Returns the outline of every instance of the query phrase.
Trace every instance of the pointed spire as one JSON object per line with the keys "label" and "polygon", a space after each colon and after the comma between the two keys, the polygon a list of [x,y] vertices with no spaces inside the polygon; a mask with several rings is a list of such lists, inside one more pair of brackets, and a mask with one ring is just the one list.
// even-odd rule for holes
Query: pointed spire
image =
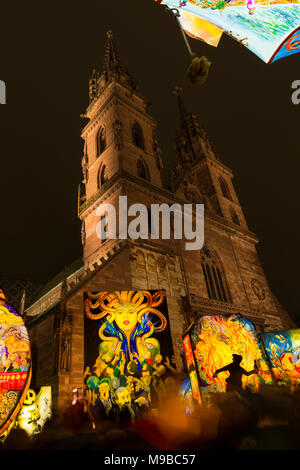
{"label": "pointed spire", "polygon": [[122,69],[120,62],[119,56],[116,48],[115,45],[113,32],[110,29],[107,33],[108,40],[106,48],[104,64],[103,68],[103,72],[109,75],[111,73],[119,73]]}
{"label": "pointed spire", "polygon": [[176,86],[173,92],[177,97],[180,116],[181,124],[181,130],[177,134],[177,138],[179,153],[179,161],[185,164],[189,164],[193,161],[196,161],[196,152],[194,139],[197,133],[197,128],[199,125],[197,117],[192,113],[187,112],[181,95],[182,91],[181,87]]}
{"label": "pointed spire", "polygon": [[[108,84],[111,80],[115,80],[131,89],[133,91],[138,92],[139,86],[133,79],[126,68],[122,66],[117,49],[115,45],[114,36],[113,32],[111,30],[107,32],[107,41],[103,66],[103,72],[99,73],[94,67],[92,73],[89,79],[89,104],[93,102],[101,95],[105,88],[105,84]],[[90,119],[89,115],[82,114],[81,117]]]}
{"label": "pointed spire", "polygon": [[187,134],[192,143],[193,137],[204,137],[205,132],[199,122],[197,115],[194,113],[187,111],[184,103],[182,97],[182,88],[177,86],[176,86],[172,93],[177,96],[179,112],[180,113],[181,127]]}
{"label": "pointed spire", "polygon": [[180,115],[181,123],[184,124],[188,115],[188,113],[184,104],[182,97],[182,88],[178,86],[176,86],[173,91],[173,93],[176,97],[177,95],[178,106]]}

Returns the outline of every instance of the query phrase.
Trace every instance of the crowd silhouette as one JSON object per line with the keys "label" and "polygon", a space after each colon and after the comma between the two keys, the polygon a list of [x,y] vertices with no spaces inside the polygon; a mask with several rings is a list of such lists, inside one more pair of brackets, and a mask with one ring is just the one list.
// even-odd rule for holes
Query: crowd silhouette
{"label": "crowd silhouette", "polygon": [[292,390],[282,385],[265,386],[259,393],[251,393],[240,389],[240,371],[237,357],[232,364],[227,366],[231,377],[228,381],[230,391],[212,395],[211,407],[203,407],[190,398],[188,414],[186,398],[179,395],[181,383],[179,379],[176,383],[173,392],[159,408],[152,410],[146,407],[139,407],[139,411],[133,420],[129,407],[125,406],[115,415],[101,414],[95,418],[87,409],[86,403],[82,400],[68,407],[63,414],[48,421],[42,432],[30,439],[22,429],[13,429],[2,446],[4,450],[119,450],[129,450],[133,451],[157,449],[161,450],[222,449],[299,449],[300,417],[300,388]]}

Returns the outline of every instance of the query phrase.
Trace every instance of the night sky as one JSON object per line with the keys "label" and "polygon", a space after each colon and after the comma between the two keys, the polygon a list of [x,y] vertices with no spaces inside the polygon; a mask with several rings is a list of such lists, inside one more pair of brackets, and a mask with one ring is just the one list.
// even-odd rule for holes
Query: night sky
{"label": "night sky", "polygon": [[174,161],[174,134],[180,123],[172,88],[177,84],[184,88],[183,96],[188,110],[196,112],[206,128],[221,159],[235,174],[235,186],[249,226],[260,238],[259,252],[271,287],[285,307],[291,312],[300,314],[299,285],[300,276],[299,219],[299,129],[300,107],[291,103],[291,83],[300,77],[300,53],[268,66],[232,38],[223,36],[217,49],[190,38],[192,49],[199,55],[205,54],[213,63],[207,83],[202,87],[193,86],[186,77],[185,70],[190,60],[175,19],[152,0],[124,0],[54,1],[42,0],[1,6],[1,58],[0,79],[7,83],[7,105],[0,107],[1,197],[1,275],[45,281],[81,255],[80,223],[77,217],[77,186],[81,179],[81,160],[83,147],[80,132],[85,122],[80,117],[88,105],[88,79],[93,67],[102,68],[108,28],[114,31],[122,62],[140,85],[142,93],[152,104],[148,111],[158,120],[158,136],[166,166]]}

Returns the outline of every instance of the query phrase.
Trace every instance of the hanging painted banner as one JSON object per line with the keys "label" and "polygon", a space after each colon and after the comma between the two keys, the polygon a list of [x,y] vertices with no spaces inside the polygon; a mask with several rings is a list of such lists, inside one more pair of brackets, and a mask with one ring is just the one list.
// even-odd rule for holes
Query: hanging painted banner
{"label": "hanging painted banner", "polygon": [[202,395],[211,392],[240,391],[246,388],[252,391],[258,391],[261,384],[272,383],[272,378],[263,349],[253,325],[248,319],[238,314],[231,315],[214,315],[201,317],[195,321],[188,331],[198,372],[199,387]]}
{"label": "hanging painted banner", "polygon": [[132,419],[138,415],[139,407],[155,407],[167,396],[173,380],[172,374],[177,373],[170,363],[174,354],[169,324],[168,312],[165,292],[161,290],[155,291],[132,291],[96,292],[89,292],[85,294],[85,320],[84,324],[85,352],[85,397],[95,418],[116,417],[120,409],[127,407],[130,412]]}
{"label": "hanging painted banner", "polygon": [[0,288],[0,437],[10,425],[11,425],[21,408],[29,386],[31,377],[31,359],[29,338],[28,333],[22,318],[16,310],[9,304],[2,290]]}
{"label": "hanging painted banner", "polygon": [[158,3],[179,12],[179,18],[182,28],[191,36],[204,41],[212,45],[217,46],[223,32],[237,40],[266,62],[269,63],[300,51],[300,0],[170,0],[154,0]]}
{"label": "hanging painted banner", "polygon": [[281,381],[288,386],[300,386],[300,328],[291,330],[268,333],[262,333],[261,338],[264,345],[271,364],[274,376],[277,381]]}

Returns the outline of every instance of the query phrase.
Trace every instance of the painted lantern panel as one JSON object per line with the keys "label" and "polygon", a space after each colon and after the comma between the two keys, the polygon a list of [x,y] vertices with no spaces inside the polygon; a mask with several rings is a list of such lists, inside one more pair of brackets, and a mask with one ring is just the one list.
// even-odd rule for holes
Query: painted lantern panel
{"label": "painted lantern panel", "polygon": [[233,375],[231,371],[221,371],[216,374],[218,370],[224,368],[233,363],[233,355],[241,356],[240,368],[249,373],[255,370],[255,372],[248,376],[240,372],[241,388],[245,389],[246,387],[252,391],[258,391],[261,384],[265,384],[272,383],[272,378],[264,352],[263,348],[252,323],[244,317],[238,314],[232,315],[217,315],[200,317],[192,326],[189,331],[189,334],[198,372],[199,387],[202,393],[211,392],[228,392]]}
{"label": "painted lantern panel", "polygon": [[166,297],[164,290],[138,291],[94,292],[85,293],[85,378],[85,397],[95,418],[108,416],[115,417],[122,408],[127,407],[132,417],[137,416],[139,407],[156,407],[166,397],[174,382],[171,376],[175,371],[171,363],[174,352],[172,346]]}
{"label": "painted lantern panel", "polygon": [[271,364],[274,376],[277,381],[281,381],[288,386],[300,386],[300,329],[293,329],[284,331],[269,333],[262,333],[261,337]]}
{"label": "painted lantern panel", "polygon": [[183,341],[186,358],[188,370],[190,381],[190,385],[193,397],[200,403],[201,399],[197,375],[196,367],[193,355],[193,352],[189,335],[186,335]]}
{"label": "painted lantern panel", "polygon": [[177,11],[180,15],[179,20],[186,33],[195,38],[206,42],[214,46],[218,45],[223,32],[235,39],[250,50],[268,64],[287,56],[300,52],[299,38],[300,20],[300,0],[156,0],[156,2]]}
{"label": "painted lantern panel", "polygon": [[19,314],[12,306],[8,304],[2,291],[0,288],[0,435],[2,435],[16,417],[21,408],[29,386],[31,374],[31,359],[29,338],[28,333],[22,318]]}

